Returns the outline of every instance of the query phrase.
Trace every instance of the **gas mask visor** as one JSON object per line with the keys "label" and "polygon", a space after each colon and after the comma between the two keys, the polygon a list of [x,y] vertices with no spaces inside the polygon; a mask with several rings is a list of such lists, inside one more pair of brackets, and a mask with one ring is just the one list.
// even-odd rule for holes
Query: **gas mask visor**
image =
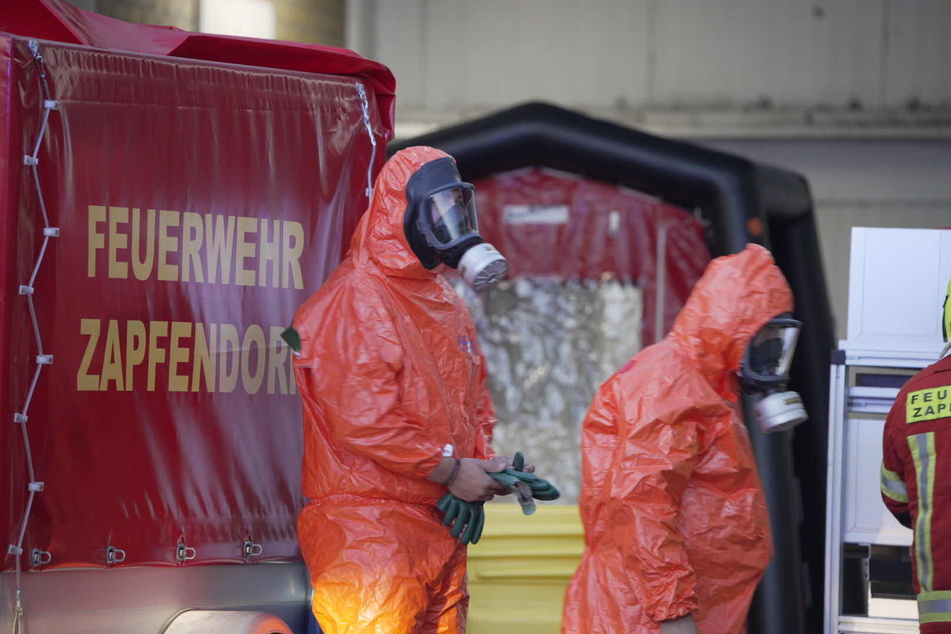
{"label": "gas mask visor", "polygon": [[757,333],[747,347],[742,366],[742,376],[745,388],[764,392],[774,385],[789,383],[789,372],[802,325],[800,321],[784,316],[773,319]]}
{"label": "gas mask visor", "polygon": [[799,393],[785,390],[789,380],[789,373],[802,324],[786,314],[773,319],[757,333],[747,347],[741,368],[740,380],[747,392],[758,396],[754,409],[760,428],[766,433],[788,429],[808,419]]}
{"label": "gas mask visor", "polygon": [[422,230],[434,248],[445,251],[469,237],[478,234],[478,221],[475,202],[474,187],[468,183],[455,183],[430,193],[423,205],[422,218]]}

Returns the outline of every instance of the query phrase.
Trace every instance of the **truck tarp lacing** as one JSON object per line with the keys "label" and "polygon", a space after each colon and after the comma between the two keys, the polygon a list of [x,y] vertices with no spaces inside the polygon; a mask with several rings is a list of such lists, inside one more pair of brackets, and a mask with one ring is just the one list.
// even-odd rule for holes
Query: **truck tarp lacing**
{"label": "truck tarp lacing", "polygon": [[[20,425],[29,477],[28,495],[16,542],[8,547],[8,552],[15,557],[16,583],[16,602],[13,629],[14,634],[23,633],[24,623],[22,601],[22,572],[23,544],[35,495],[43,491],[43,483],[36,479],[28,430],[28,411],[43,368],[53,362],[53,355],[45,353],[34,302],[35,282],[51,238],[60,236],[58,228],[51,227],[39,178],[39,153],[52,111],[58,110],[58,103],[52,99],[47,78],[45,64],[37,41],[31,40],[29,45],[42,93],[42,119],[31,154],[23,156],[23,164],[31,170],[39,208],[43,221],[43,241],[28,282],[19,287],[20,294],[25,296],[30,314],[37,349],[35,371],[22,407],[13,417],[15,423]],[[31,561],[34,566],[50,562],[51,556],[46,552],[35,549],[31,554]]]}
{"label": "truck tarp lacing", "polygon": [[357,88],[361,103],[363,122],[369,136],[372,148],[371,152],[371,156],[367,171],[367,187],[366,192],[368,199],[372,199],[373,189],[373,173],[377,148],[376,140],[374,135],[370,118],[369,102],[366,90],[362,83],[358,83]]}

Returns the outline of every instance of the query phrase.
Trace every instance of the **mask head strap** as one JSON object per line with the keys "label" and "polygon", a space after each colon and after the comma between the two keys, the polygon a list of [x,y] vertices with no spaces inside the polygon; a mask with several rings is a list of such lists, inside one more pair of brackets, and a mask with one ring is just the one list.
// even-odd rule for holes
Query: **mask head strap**
{"label": "mask head strap", "polygon": [[951,280],[949,280],[948,289],[947,289],[942,311],[943,312],[942,321],[942,335],[945,342],[949,342],[949,335],[951,335],[951,302],[949,302],[949,296],[951,296]]}

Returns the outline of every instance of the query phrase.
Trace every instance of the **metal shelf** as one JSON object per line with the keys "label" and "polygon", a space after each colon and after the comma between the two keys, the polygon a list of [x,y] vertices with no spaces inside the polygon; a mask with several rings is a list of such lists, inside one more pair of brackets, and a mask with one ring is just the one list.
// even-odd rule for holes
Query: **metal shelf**
{"label": "metal shelf", "polygon": [[[830,398],[826,545],[827,549],[825,582],[827,599],[825,609],[824,634],[898,634],[918,632],[918,620],[875,616],[842,615],[841,610],[843,553],[845,544],[905,545],[900,534],[897,539],[893,531],[872,528],[861,531],[862,539],[855,539],[856,532],[854,524],[861,497],[855,493],[860,485],[877,487],[877,479],[868,475],[872,466],[861,461],[870,457],[858,450],[863,439],[858,437],[865,428],[880,430],[881,416],[887,414],[899,391],[898,387],[851,386],[850,370],[863,369],[861,375],[875,377],[876,369],[887,370],[879,374],[883,377],[894,376],[894,369],[916,371],[935,361],[934,356],[913,355],[903,356],[891,353],[859,354],[846,352],[837,354],[830,373]],[[871,432],[866,431],[865,446],[869,446]],[[864,474],[859,483],[855,480]]]}

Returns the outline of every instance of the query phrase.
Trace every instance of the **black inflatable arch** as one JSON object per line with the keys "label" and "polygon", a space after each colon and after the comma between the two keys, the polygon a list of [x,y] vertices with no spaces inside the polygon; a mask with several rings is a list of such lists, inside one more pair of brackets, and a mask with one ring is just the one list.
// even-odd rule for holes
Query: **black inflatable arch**
{"label": "black inflatable arch", "polygon": [[[794,291],[797,317],[805,322],[793,367],[792,388],[801,393],[811,420],[792,431],[765,436],[751,428],[751,435],[770,508],[776,555],[758,590],[750,617],[750,632],[799,634],[822,630],[825,531],[824,533],[829,355],[834,346],[834,332],[819,248],[811,194],[806,180],[798,173],[688,143],[651,135],[542,102],[531,102],[428,134],[389,144],[389,154],[413,145],[435,146],[454,156],[464,180],[472,180],[527,166],[547,167],[629,187],[689,209],[697,209],[708,223],[710,248],[714,256],[737,252],[750,241],[769,247]],[[804,588],[809,588],[809,609]],[[805,579],[801,559],[807,564]]]}

